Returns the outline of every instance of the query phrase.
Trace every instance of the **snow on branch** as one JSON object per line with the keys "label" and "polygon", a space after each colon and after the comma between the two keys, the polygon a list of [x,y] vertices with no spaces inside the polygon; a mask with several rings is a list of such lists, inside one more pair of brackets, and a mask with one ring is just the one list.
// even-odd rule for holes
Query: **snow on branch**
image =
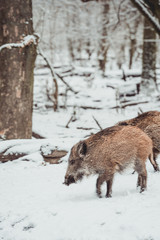
{"label": "snow on branch", "polygon": [[17,48],[24,48],[24,47],[29,45],[33,43],[33,44],[37,45],[37,40],[38,36],[36,35],[28,35],[24,37],[23,41],[22,41],[19,43],[11,43],[5,44],[1,46],[0,47],[0,51],[1,51],[6,48],[8,49]]}
{"label": "snow on branch", "polygon": [[157,33],[160,35],[160,25],[157,18],[156,20],[156,17],[155,17],[150,13],[148,8],[146,6],[144,2],[140,0],[131,0],[133,3],[149,21],[152,25]]}

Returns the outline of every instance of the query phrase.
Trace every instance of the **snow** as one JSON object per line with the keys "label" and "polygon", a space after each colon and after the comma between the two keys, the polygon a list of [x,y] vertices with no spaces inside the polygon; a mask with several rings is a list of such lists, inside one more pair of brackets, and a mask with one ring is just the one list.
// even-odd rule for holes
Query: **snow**
{"label": "snow", "polygon": [[1,46],[0,47],[0,51],[1,51],[6,48],[8,49],[17,48],[23,48],[28,45],[32,43],[34,43],[36,46],[37,42],[37,35],[28,35],[24,37],[23,41],[22,41],[19,43],[8,43]]}
{"label": "snow", "polygon": [[148,188],[146,192],[141,195],[136,189],[136,180],[137,176],[130,173],[116,176],[114,181],[113,190],[113,197],[110,199],[98,199],[95,193],[95,187],[96,177],[92,177],[85,179],[80,183],[74,184],[68,187],[62,184],[67,165],[67,162],[57,165],[43,165],[38,163],[14,161],[2,164],[0,170],[0,184],[1,194],[0,198],[1,202],[0,213],[0,233],[1,239],[34,239],[32,240],[47,239],[116,239],[124,240],[131,239],[160,239],[159,236],[160,231],[158,221],[160,213],[159,204],[160,199],[159,188],[160,175],[154,172],[148,163]]}
{"label": "snow", "polygon": [[[27,155],[11,162],[0,163],[0,240],[115,240],[160,240],[160,234],[159,222],[160,210],[159,206],[160,198],[160,173],[155,173],[149,161],[147,162],[148,178],[148,184],[147,191],[140,194],[138,189],[136,189],[137,174],[132,174],[131,168],[122,175],[116,174],[113,186],[113,196],[109,199],[105,198],[106,185],[103,185],[103,198],[99,199],[95,192],[96,180],[97,176],[92,176],[85,178],[80,182],[67,186],[63,185],[69,153],[62,159],[62,163],[53,165],[45,163],[39,149],[42,147],[49,153],[52,148],[57,148],[69,151],[73,145],[81,139],[85,138],[92,133],[95,133],[100,130],[92,116],[94,116],[99,123],[103,128],[108,127],[124,119],[135,117],[140,108],[144,111],[160,109],[156,94],[152,99],[147,97],[148,103],[129,107],[124,109],[112,109],[116,104],[116,95],[117,89],[130,89],[133,84],[131,80],[131,85],[124,82],[112,73],[113,77],[110,82],[116,89],[107,88],[108,79],[96,76],[90,84],[82,77],[76,76],[68,78],[68,82],[74,89],[80,91],[76,96],[73,92],[68,92],[67,101],[67,110],[60,108],[58,112],[53,112],[53,109],[47,108],[47,104],[52,104],[46,99],[45,89],[47,81],[51,84],[52,80],[50,74],[47,70],[36,69],[34,92],[33,130],[47,139],[16,140],[4,141],[0,141],[0,153],[7,149],[6,154],[16,152],[25,152]],[[130,99],[132,101],[146,100],[143,94]],[[74,111],[76,120],[70,123],[68,128],[65,127]],[[59,82],[59,90],[62,94],[65,90],[65,87],[62,82]],[[100,109],[86,109],[80,107],[83,106],[100,107]],[[64,103],[63,94],[59,99],[59,103],[62,107]],[[84,131],[83,128],[90,128]],[[22,161],[26,159],[30,161]]]}

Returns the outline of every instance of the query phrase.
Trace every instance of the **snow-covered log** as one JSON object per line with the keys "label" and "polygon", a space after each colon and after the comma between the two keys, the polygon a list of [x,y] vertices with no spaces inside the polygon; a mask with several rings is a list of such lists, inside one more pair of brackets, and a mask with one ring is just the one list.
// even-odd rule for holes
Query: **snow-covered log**
{"label": "snow-covered log", "polygon": [[68,149],[63,149],[61,146],[59,147],[56,146],[51,144],[49,140],[45,139],[19,139],[17,140],[11,140],[1,141],[0,148],[0,162],[4,163],[4,162],[16,160],[29,161],[40,161],[44,162],[42,161],[48,162],[52,164],[56,164],[61,162],[61,158],[65,156],[68,152]]}
{"label": "snow-covered log", "polygon": [[5,154],[0,153],[0,162],[4,163],[10,161],[12,161],[25,156],[25,154],[22,154],[18,153],[5,155]]}

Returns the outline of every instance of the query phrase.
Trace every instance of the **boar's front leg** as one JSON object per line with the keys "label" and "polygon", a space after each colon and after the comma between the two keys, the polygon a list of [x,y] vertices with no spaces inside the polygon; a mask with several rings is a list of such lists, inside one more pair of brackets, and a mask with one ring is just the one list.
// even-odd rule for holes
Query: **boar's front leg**
{"label": "boar's front leg", "polygon": [[113,174],[110,179],[106,181],[107,185],[107,190],[106,197],[108,198],[112,197],[111,193],[112,195],[112,190],[113,178]]}
{"label": "boar's front leg", "polygon": [[141,187],[142,185],[142,177],[139,173],[137,183],[137,187]]}
{"label": "boar's front leg", "polygon": [[140,193],[141,193],[146,189],[147,183],[147,175],[145,174],[139,174],[138,177],[137,186],[138,188],[140,185],[141,190],[140,188]]}
{"label": "boar's front leg", "polygon": [[96,188],[96,192],[99,198],[100,197],[101,198],[102,197],[101,192],[101,186],[105,180],[105,175],[99,175],[99,177],[97,179]]}

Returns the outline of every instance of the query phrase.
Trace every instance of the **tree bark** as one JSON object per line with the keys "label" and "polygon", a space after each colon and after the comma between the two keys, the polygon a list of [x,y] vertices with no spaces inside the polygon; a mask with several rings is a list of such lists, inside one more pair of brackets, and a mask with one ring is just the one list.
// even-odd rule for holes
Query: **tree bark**
{"label": "tree bark", "polygon": [[98,0],[102,5],[101,22],[101,31],[99,43],[98,56],[98,60],[99,68],[102,72],[104,76],[107,59],[107,53],[109,46],[109,44],[107,42],[107,36],[108,34],[107,25],[109,22],[108,14],[109,10],[109,1],[107,0]]}
{"label": "tree bark", "polygon": [[153,90],[154,91],[156,84],[156,40],[156,33],[155,31],[150,24],[147,19],[144,19],[144,27],[143,46],[143,50],[142,69],[142,76],[141,87],[142,91],[146,93],[147,94],[152,94]]}
{"label": "tree bark", "polygon": [[[26,138],[32,138],[32,113],[33,91],[33,75],[34,65],[36,57],[36,44],[33,37],[27,42],[25,37],[33,35],[32,12],[32,0],[14,0],[16,1],[8,0],[8,1],[2,0],[0,10],[0,21],[2,25],[0,29],[0,46],[4,45],[4,48],[1,47],[0,54],[0,134],[5,136],[6,139]],[[6,46],[5,44],[11,44]],[[21,43],[25,43],[22,45]]]}
{"label": "tree bark", "polygon": [[131,1],[143,15],[148,21],[152,26],[158,35],[160,35],[160,4],[159,0],[147,0],[140,2],[142,1],[136,0],[131,0]]}

